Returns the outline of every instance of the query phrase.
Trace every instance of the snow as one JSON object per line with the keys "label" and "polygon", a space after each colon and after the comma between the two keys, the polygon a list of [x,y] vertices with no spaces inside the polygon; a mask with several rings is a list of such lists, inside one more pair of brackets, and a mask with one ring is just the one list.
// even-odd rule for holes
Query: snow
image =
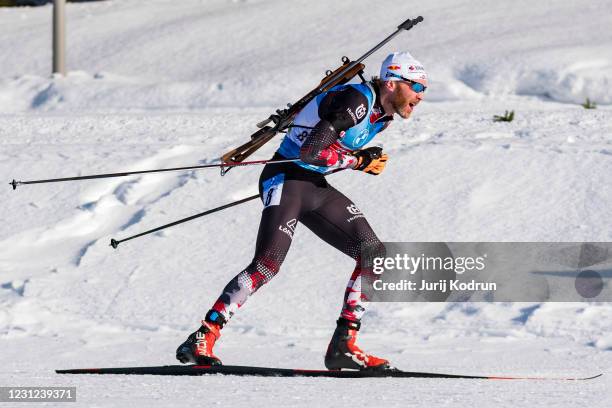
{"label": "snow", "polygon": [[[0,76],[0,172],[10,181],[212,163],[224,152],[246,140],[261,119],[312,89],[326,70],[336,68],[342,55],[356,58],[385,37],[406,18],[423,15],[426,21],[395,39],[367,60],[367,75],[376,75],[379,63],[390,50],[408,49],[425,64],[432,78],[426,99],[409,121],[397,121],[377,139],[391,156],[387,170],[377,178],[345,171],[329,180],[354,200],[384,241],[611,241],[612,107],[612,22],[607,1],[537,2],[442,1],[427,3],[340,2],[257,0],[153,0],[145,2],[132,0],[68,4],[68,76],[50,76],[51,6],[32,8],[0,8],[2,70]],[[236,169],[221,179],[216,169],[6,188],[0,198],[0,385],[77,385],[77,406],[161,406],[190,404],[242,406],[325,406],[345,404],[360,406],[612,406],[612,307],[607,303],[563,303],[371,304],[360,337],[361,345],[405,370],[504,375],[586,376],[604,372],[604,377],[586,382],[477,381],[382,379],[357,380],[208,377],[186,378],[57,376],[55,368],[175,364],[174,350],[196,326],[226,283],[251,260],[261,205],[256,201],[122,244],[115,251],[108,245],[111,238],[120,239],[255,193],[260,167]],[[353,262],[300,227],[280,274],[252,297],[226,328],[217,350],[225,363],[320,369]],[[515,121],[495,124],[492,117],[514,109]],[[257,153],[257,159],[270,157],[280,138]],[[588,96],[598,107],[589,111],[580,106]]]}

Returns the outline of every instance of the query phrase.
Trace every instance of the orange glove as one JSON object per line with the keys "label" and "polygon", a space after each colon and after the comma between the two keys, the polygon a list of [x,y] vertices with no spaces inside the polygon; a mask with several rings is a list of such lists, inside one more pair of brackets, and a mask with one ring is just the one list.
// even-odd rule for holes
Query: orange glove
{"label": "orange glove", "polygon": [[369,174],[378,175],[384,170],[386,163],[388,159],[388,155],[382,153],[382,147],[372,147],[365,149],[356,151],[353,154],[358,160],[353,170],[363,171]]}

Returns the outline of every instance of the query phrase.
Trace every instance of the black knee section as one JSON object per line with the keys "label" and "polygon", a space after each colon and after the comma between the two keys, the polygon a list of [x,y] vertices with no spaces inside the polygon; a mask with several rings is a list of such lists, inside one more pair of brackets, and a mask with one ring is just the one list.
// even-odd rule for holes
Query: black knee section
{"label": "black knee section", "polygon": [[342,317],[340,317],[337,321],[337,327],[339,328],[343,328],[360,331],[359,330],[361,325],[361,322],[357,321],[352,321]]}
{"label": "black knee section", "polygon": [[365,240],[360,243],[360,259],[362,267],[369,267],[373,266],[373,260],[376,258],[382,258],[386,257],[386,249],[382,242],[377,239],[370,240]]}

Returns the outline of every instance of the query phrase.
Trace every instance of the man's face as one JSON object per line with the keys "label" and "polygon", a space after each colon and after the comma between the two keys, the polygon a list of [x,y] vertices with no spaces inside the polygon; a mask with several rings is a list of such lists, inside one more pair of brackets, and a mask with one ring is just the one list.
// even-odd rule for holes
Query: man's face
{"label": "man's face", "polygon": [[[416,93],[412,88],[410,83],[405,81],[394,81],[395,85],[392,98],[392,105],[396,113],[405,119],[409,118],[414,109],[424,97],[424,92]],[[426,86],[427,86],[427,80],[423,79],[413,80]]]}

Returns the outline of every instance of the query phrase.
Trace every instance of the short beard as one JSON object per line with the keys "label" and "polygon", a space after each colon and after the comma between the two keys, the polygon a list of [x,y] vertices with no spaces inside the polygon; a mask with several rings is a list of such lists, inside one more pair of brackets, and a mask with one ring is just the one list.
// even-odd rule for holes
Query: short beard
{"label": "short beard", "polygon": [[406,113],[408,114],[403,113],[405,108],[409,103],[408,99],[402,94],[399,92],[397,92],[394,99],[393,100],[392,104],[393,108],[398,115],[404,119],[410,118],[411,112]]}

